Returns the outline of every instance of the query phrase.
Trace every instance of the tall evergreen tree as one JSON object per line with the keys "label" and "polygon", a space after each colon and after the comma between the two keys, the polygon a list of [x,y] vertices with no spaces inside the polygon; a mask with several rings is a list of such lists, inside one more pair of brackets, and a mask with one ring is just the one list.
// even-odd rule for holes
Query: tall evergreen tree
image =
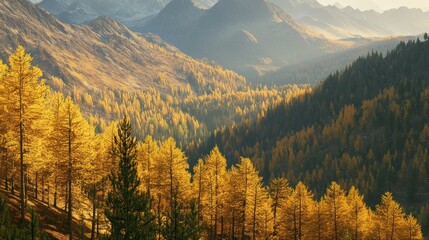
{"label": "tall evergreen tree", "polygon": [[114,139],[114,143],[111,150],[111,155],[119,160],[119,167],[117,172],[111,172],[109,178],[112,188],[107,197],[106,208],[105,213],[111,224],[111,232],[110,239],[155,239],[155,219],[154,214],[151,209],[151,200],[147,193],[142,193],[139,189],[142,180],[138,177],[136,160],[137,156],[137,143],[136,139],[132,134],[132,128],[129,120],[125,117],[118,125],[118,132]]}

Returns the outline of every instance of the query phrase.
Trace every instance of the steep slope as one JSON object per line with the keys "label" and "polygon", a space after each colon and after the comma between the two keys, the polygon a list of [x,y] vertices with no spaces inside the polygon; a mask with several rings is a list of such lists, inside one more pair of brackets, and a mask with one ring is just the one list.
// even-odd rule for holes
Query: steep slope
{"label": "steep slope", "polygon": [[[300,61],[324,54],[333,44],[323,39],[314,37],[311,33],[297,23],[288,15],[276,6],[263,0],[221,0],[199,17],[195,14],[191,23],[184,28],[181,20],[177,23],[165,20],[169,15],[161,11],[153,20],[136,29],[142,32],[151,32],[166,38],[177,47],[192,56],[199,58],[208,58],[242,73],[249,71],[265,70]],[[185,5],[189,5],[193,1],[173,0],[170,4],[174,2],[177,9],[176,15],[186,16]],[[169,29],[181,29],[180,31],[170,32],[164,32],[166,22],[170,22]]]}
{"label": "steep slope", "polygon": [[379,37],[394,36],[415,35],[420,34],[427,30],[429,26],[429,12],[424,12],[418,9],[412,9],[404,8],[394,9],[381,13],[374,11],[361,11],[350,7],[342,8],[335,6],[324,6],[320,4],[315,0],[271,0],[276,4],[289,13],[299,22],[313,31],[330,38],[344,38],[367,37]]}
{"label": "steep slope", "polygon": [[309,94],[304,95],[289,103],[283,104],[269,111],[263,119],[234,128],[229,128],[212,136],[200,150],[200,154],[204,154],[215,145],[220,146],[223,153],[227,153],[227,158],[233,159],[242,156],[251,157],[262,172],[267,180],[280,176],[285,176],[293,182],[302,181],[310,185],[316,194],[321,194],[323,188],[329,185],[331,181],[336,181],[345,186],[356,185],[366,196],[370,203],[376,203],[376,196],[385,191],[393,191],[400,201],[412,210],[417,211],[427,203],[428,182],[423,180],[429,176],[429,159],[427,153],[429,130],[428,122],[429,90],[429,41],[400,43],[396,48],[384,57],[380,54],[374,53],[358,60],[344,70],[328,77],[322,85]]}
{"label": "steep slope", "polygon": [[[115,88],[147,89],[154,88],[164,91],[173,88],[185,88],[189,83],[188,78],[191,73],[191,68],[212,84],[216,85],[223,84],[234,87],[243,86],[243,78],[231,72],[231,82],[220,75],[225,73],[220,68],[207,65],[196,61],[153,37],[146,37],[133,33],[126,27],[106,17],[99,18],[86,25],[78,26],[73,26],[62,23],[36,6],[22,0],[0,1],[0,9],[2,13],[0,17],[0,39],[1,47],[0,51],[3,59],[15,49],[18,45],[22,45],[32,53],[37,64],[50,75],[62,78],[68,87],[74,86],[92,91],[100,90],[106,87]],[[156,81],[162,74],[162,81]],[[205,72],[201,72],[203,67]]]}

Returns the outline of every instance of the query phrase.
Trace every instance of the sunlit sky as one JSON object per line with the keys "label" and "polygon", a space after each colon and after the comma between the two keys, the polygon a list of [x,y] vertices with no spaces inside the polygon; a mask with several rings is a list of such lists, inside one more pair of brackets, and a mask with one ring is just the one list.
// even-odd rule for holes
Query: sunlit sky
{"label": "sunlit sky", "polygon": [[318,0],[321,4],[325,5],[338,3],[343,6],[351,6],[358,9],[363,10],[373,9],[378,11],[382,11],[403,6],[411,8],[420,8],[425,11],[429,11],[429,0]]}

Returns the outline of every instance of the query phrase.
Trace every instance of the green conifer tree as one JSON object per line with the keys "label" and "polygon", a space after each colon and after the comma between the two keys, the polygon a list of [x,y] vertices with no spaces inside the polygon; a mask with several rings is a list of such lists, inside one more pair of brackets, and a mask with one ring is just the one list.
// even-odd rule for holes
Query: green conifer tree
{"label": "green conifer tree", "polygon": [[107,205],[105,213],[111,224],[111,232],[110,239],[155,239],[155,217],[151,205],[151,199],[147,193],[142,193],[139,189],[142,180],[138,177],[136,160],[137,154],[137,143],[136,139],[132,134],[132,128],[129,120],[125,117],[118,125],[118,132],[114,139],[114,143],[111,150],[111,155],[119,160],[119,167],[117,172],[111,172],[109,178],[111,185],[111,190],[108,194],[106,205]]}

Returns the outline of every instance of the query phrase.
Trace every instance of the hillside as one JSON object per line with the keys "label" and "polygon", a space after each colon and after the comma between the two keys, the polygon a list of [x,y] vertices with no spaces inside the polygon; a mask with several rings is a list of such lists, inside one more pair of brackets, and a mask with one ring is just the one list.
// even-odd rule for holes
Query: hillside
{"label": "hillside", "polygon": [[[174,88],[185,88],[189,82],[188,77],[191,73],[191,68],[213,84],[218,85],[223,83],[234,89],[244,85],[244,79],[236,74],[194,60],[172,47],[153,37],[135,34],[123,25],[106,17],[99,18],[85,25],[67,25],[57,20],[40,8],[23,0],[14,0],[0,2],[0,9],[3,13],[0,18],[1,47],[0,51],[2,60],[15,49],[18,45],[22,45],[32,53],[37,64],[44,69],[48,76],[55,76],[63,79],[68,88],[75,86],[90,92],[100,90],[106,87],[115,88],[147,89],[154,88],[164,91]],[[159,77],[162,71],[162,83],[156,81]],[[230,80],[221,76],[222,74],[231,76]]]}
{"label": "hillside", "polygon": [[[153,35],[142,35],[131,32],[127,27],[107,17],[102,17],[84,25],[69,25],[59,21],[40,8],[22,0],[0,1],[0,9],[3,13],[0,17],[0,58],[6,61],[7,55],[15,50],[18,45],[22,45],[34,56],[34,61],[43,71],[48,84],[54,89],[71,96],[82,108],[86,117],[101,131],[105,129],[110,121],[118,119],[128,114],[137,127],[136,132],[141,140],[149,133],[160,140],[170,135],[180,142],[200,141],[210,132],[241,119],[252,119],[280,99],[286,99],[291,93],[289,86],[282,89],[251,90],[247,85],[244,77],[206,61],[195,60]],[[201,111],[198,97],[216,99],[209,102],[215,106],[225,106],[220,110],[221,114],[212,115],[211,108]],[[237,102],[236,96],[245,95],[250,97]],[[204,112],[196,117],[192,113]],[[270,96],[261,100],[261,96]],[[235,107],[226,109],[226,105]]]}
{"label": "hillside", "polygon": [[[213,146],[218,145],[228,158],[236,160],[229,163],[238,162],[238,156],[244,155],[252,158],[255,164],[262,172],[267,181],[279,176],[287,177],[291,182],[304,181],[320,196],[323,190],[332,181],[336,181],[345,187],[355,184],[367,197],[367,201],[372,204],[376,202],[376,196],[385,191],[392,191],[408,208],[416,212],[424,210],[428,200],[427,181],[429,170],[427,153],[429,130],[428,102],[429,76],[429,41],[402,43],[385,56],[379,53],[373,53],[359,59],[344,70],[330,76],[310,94],[303,95],[290,103],[283,104],[268,111],[266,117],[254,122],[231,128],[215,133],[193,158],[207,153]],[[422,212],[424,222],[428,224],[426,212]]]}
{"label": "hillside", "polygon": [[[321,38],[315,37],[313,33],[297,23],[287,14],[278,7],[264,0],[221,0],[208,10],[199,10],[191,0],[174,0],[158,14],[140,25],[133,28],[137,31],[153,33],[170,42],[189,55],[199,58],[208,58],[217,62],[223,66],[233,69],[248,76],[254,76],[277,67],[298,62],[324,54],[340,46]],[[178,16],[187,16],[185,18]]]}

